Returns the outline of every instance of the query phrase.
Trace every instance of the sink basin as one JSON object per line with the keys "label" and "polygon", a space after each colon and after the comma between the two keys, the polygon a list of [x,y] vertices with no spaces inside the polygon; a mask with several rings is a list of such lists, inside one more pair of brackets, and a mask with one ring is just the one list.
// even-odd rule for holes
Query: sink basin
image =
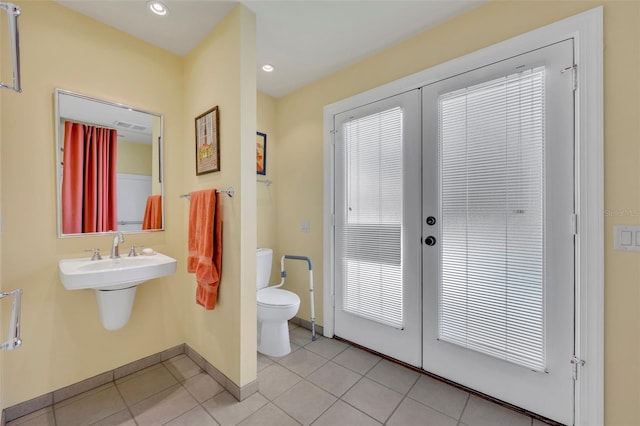
{"label": "sink basin", "polygon": [[65,288],[71,290],[87,289],[104,290],[117,290],[132,287],[148,280],[173,274],[176,270],[176,260],[160,253],[152,255],[142,255],[134,257],[123,257],[115,259],[90,260],[90,258],[64,259],[59,261],[59,276]]}
{"label": "sink basin", "polygon": [[176,272],[176,260],[163,254],[156,253],[151,255],[142,255],[134,257],[123,257],[115,259],[92,260],[88,258],[64,259],[59,261],[59,276],[65,288],[69,290],[79,290],[86,289],[95,290],[100,320],[105,328],[112,331],[120,329],[126,325],[131,315],[137,286],[148,280],[170,275]]}

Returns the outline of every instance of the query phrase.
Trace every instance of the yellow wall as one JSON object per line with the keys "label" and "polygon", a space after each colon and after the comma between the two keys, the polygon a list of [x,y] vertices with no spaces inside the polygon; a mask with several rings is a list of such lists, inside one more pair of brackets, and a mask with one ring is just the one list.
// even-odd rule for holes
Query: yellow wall
{"label": "yellow wall", "polygon": [[[605,178],[605,207],[610,210],[632,212],[630,217],[606,217],[605,276],[605,414],[607,425],[640,425],[640,311],[640,264],[637,253],[613,252],[612,248],[612,225],[617,224],[640,224],[640,145],[637,140],[640,130],[640,1],[603,2],[497,1],[485,5],[282,98],[277,101],[278,156],[277,160],[278,186],[277,247],[279,251],[310,255],[316,265],[322,265],[323,173],[323,148],[323,106],[488,46],[603,4],[604,8]],[[286,286],[300,294],[305,294],[307,283],[305,271],[287,267],[288,277]],[[322,286],[317,284],[316,303],[316,319],[322,324]],[[299,231],[299,221],[310,220],[311,232],[305,235]],[[303,298],[299,316],[309,319],[308,305]],[[322,268],[314,268],[314,281],[323,283]]]}
{"label": "yellow wall", "polygon": [[274,254],[271,278],[271,283],[277,283],[280,279],[280,265],[279,258],[275,252],[277,245],[277,234],[276,223],[278,210],[277,205],[278,186],[276,161],[277,157],[276,108],[276,99],[265,93],[258,92],[257,125],[257,131],[267,135],[266,164],[266,175],[257,175],[257,180],[271,180],[272,184],[268,186],[263,183],[257,183],[257,247],[274,248]]}
{"label": "yellow wall", "polygon": [[152,145],[128,142],[124,141],[118,141],[117,154],[117,172],[121,173],[150,176],[152,175]]}
{"label": "yellow wall", "polygon": [[[184,342],[182,316],[183,304],[177,303],[183,297],[186,274],[179,272],[174,276],[143,284],[138,289],[130,322],[121,331],[109,332],[100,325],[95,297],[90,290],[72,291],[64,289],[58,278],[57,263],[62,258],[87,256],[83,249],[99,247],[106,251],[112,240],[106,236],[58,239],[56,233],[56,206],[53,90],[57,87],[166,114],[166,172],[171,177],[165,187],[167,195],[177,202],[166,203],[166,231],[126,236],[126,243],[144,244],[178,259],[178,270],[184,271],[184,210],[178,195],[182,189],[183,91],[182,59],[51,2],[17,2],[23,12],[20,18],[20,37],[23,93],[17,94],[4,90],[0,94],[2,181],[2,267],[0,275],[3,290],[23,288],[22,323],[22,348],[5,354],[0,370],[3,382],[3,408],[79,381]],[[1,325],[8,324],[8,310],[4,309]],[[2,64],[6,64],[7,50],[2,50]]]}
{"label": "yellow wall", "polygon": [[[186,342],[237,384],[243,385],[255,380],[256,360],[256,332],[255,267],[256,227],[255,141],[256,123],[255,30],[255,15],[244,7],[238,5],[222,23],[186,57],[184,74],[185,106],[183,116],[185,122],[193,122],[194,118],[214,106],[219,106],[220,122],[220,171],[199,176],[195,175],[194,141],[193,126],[184,126],[182,149],[190,154],[184,156],[183,165],[184,172],[183,193],[200,189],[233,187],[236,191],[235,197],[220,196],[223,206],[223,254],[222,279],[217,306],[214,311],[206,311],[194,303],[195,281],[190,279],[185,313],[186,323]],[[188,234],[185,222],[182,235]],[[188,211],[185,204],[184,213]]]}

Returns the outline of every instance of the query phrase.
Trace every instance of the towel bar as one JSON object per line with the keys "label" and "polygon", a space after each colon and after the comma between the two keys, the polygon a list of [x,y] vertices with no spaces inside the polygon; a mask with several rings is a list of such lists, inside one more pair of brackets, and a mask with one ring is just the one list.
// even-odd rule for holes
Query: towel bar
{"label": "towel bar", "polygon": [[9,292],[0,293],[0,299],[9,296],[13,296],[12,312],[11,316],[9,334],[9,339],[0,345],[0,349],[12,350],[21,346],[22,342],[20,338],[20,320],[21,296],[24,290],[19,289]]}
{"label": "towel bar", "polygon": [[[230,187],[225,190],[219,190],[221,189],[216,190],[216,193],[222,193],[226,194],[230,197],[233,197],[235,194],[235,189],[234,191],[233,187]],[[190,193],[186,193],[188,194],[182,194],[181,193],[180,198],[185,198],[190,199]]]}

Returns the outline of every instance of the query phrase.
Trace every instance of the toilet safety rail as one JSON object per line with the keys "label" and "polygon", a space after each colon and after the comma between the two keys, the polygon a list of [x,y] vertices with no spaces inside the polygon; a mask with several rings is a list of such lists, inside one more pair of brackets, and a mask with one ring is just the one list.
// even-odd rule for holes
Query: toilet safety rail
{"label": "toilet safety rail", "polygon": [[285,255],[281,257],[281,282],[277,285],[273,286],[273,288],[277,288],[283,286],[285,279],[287,275],[284,266],[284,261],[285,259],[306,261],[308,263],[309,275],[310,308],[311,318],[311,323],[312,341],[317,340],[315,329],[315,321],[314,298],[313,277],[313,273],[312,262],[310,258],[305,256],[291,255]]}
{"label": "toilet safety rail", "polygon": [[19,289],[13,291],[0,293],[0,299],[10,296],[13,296],[12,310],[10,324],[9,335],[9,339],[0,345],[0,349],[12,350],[21,346],[22,342],[20,338],[20,322],[21,300],[23,290]]}

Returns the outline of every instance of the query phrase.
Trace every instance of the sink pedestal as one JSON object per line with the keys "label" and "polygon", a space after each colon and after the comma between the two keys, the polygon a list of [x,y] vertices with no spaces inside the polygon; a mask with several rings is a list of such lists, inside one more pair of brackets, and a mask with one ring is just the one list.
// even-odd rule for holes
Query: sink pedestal
{"label": "sink pedestal", "polygon": [[100,319],[105,329],[112,331],[120,329],[127,324],[131,314],[137,286],[116,290],[95,290],[96,297],[98,305]]}

